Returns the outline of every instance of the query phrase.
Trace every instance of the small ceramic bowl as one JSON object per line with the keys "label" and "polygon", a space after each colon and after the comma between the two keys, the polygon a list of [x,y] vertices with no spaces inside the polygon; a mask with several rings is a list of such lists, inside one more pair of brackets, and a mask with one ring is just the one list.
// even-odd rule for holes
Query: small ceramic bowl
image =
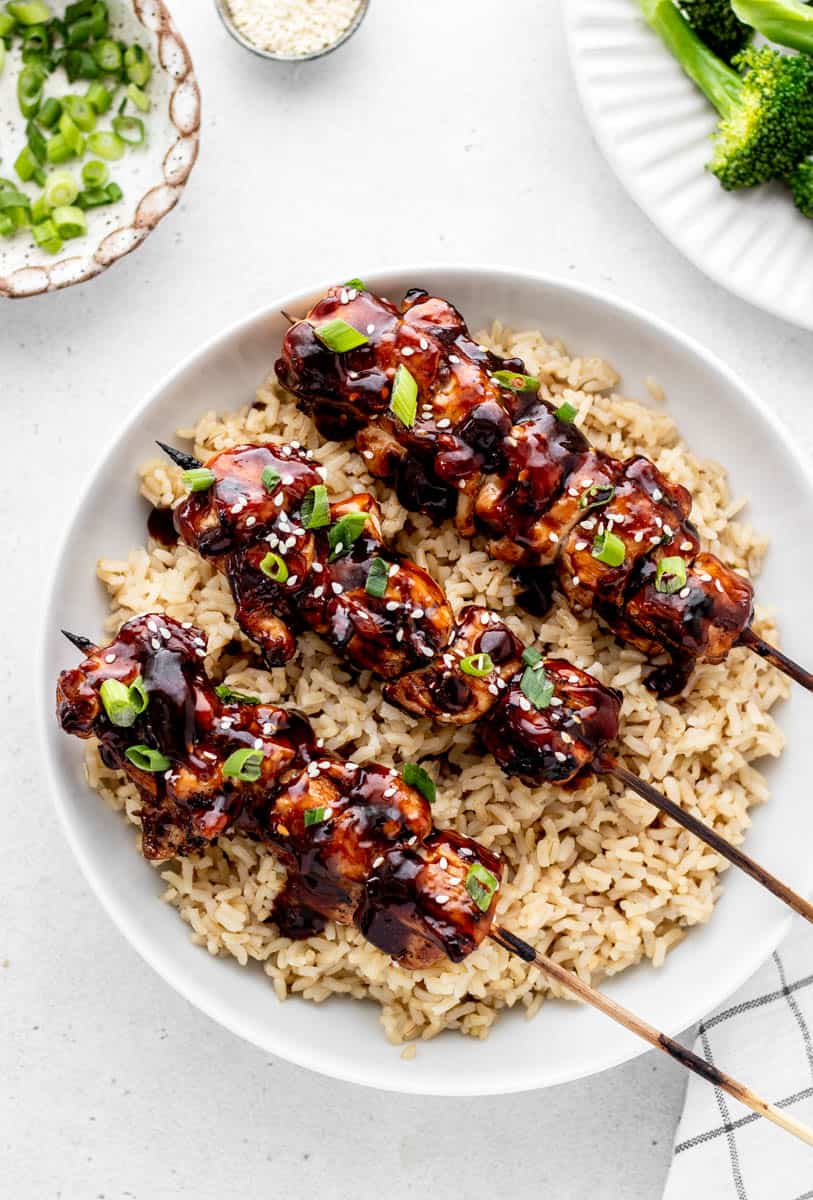
{"label": "small ceramic bowl", "polygon": [[[177,202],[198,155],[201,102],[191,58],[163,0],[110,0],[111,36],[130,42],[139,42],[150,54],[154,71],[148,88],[153,107],[145,120],[147,135],[144,146],[128,150],[121,160],[111,164],[111,174],[125,194],[119,202],[87,211],[88,232],[85,236],[68,241],[55,257],[38,248],[27,230],[11,238],[0,238],[0,297],[25,298],[87,281],[138,247]],[[19,114],[15,92],[19,50],[11,50],[0,83],[0,112]],[[14,134],[19,133],[20,149],[24,141],[24,126],[13,117]],[[82,167],[76,159],[64,165],[78,174]]]}
{"label": "small ceramic bowl", "polygon": [[229,5],[229,0],[215,0],[215,6],[222,22],[228,32],[239,44],[259,57],[281,62],[302,62],[322,57],[332,52],[348,40],[360,26],[369,8],[369,0],[361,0],[355,15],[349,25],[334,42],[317,50],[299,55],[283,55],[259,47],[244,37],[237,27],[233,19]]}

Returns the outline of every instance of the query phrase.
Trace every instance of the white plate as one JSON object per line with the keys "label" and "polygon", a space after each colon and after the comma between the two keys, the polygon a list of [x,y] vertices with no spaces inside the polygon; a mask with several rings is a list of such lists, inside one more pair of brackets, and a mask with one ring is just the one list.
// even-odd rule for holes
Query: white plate
{"label": "white plate", "polygon": [[587,117],[600,146],[617,176],[647,216],[684,255],[719,284],[755,305],[808,329],[813,329],[813,223],[795,209],[788,189],[779,183],[728,193],[704,167],[711,156],[710,137],[716,125],[715,112],[642,18],[636,0],[562,0],[571,63]]}
{"label": "white plate", "polygon": [[[329,1075],[397,1091],[453,1095],[495,1093],[543,1087],[599,1071],[643,1052],[644,1044],[591,1009],[553,1001],[530,1023],[519,1012],[505,1013],[482,1044],[452,1033],[420,1046],[416,1060],[406,1064],[384,1038],[375,1005],[336,999],[320,1007],[293,999],[279,1005],[266,975],[194,947],[175,910],[158,902],[160,879],[133,849],[133,831],[85,786],[79,743],[61,733],[54,718],[54,685],[58,671],[77,660],[58,629],[99,633],[107,606],[92,569],[99,554],[122,555],[145,539],[145,506],[136,496],[136,465],[154,452],[154,438],[167,438],[208,409],[230,409],[249,401],[275,359],[286,324],[279,310],[302,314],[323,288],[276,300],[193,355],[134,413],[89,479],[56,560],[43,636],[40,709],[46,755],[59,816],[82,868],[111,917],[140,954],[181,994],[222,1024],[265,1050]],[[731,468],[734,489],[752,495],[752,519],[775,539],[759,589],[762,599],[781,603],[782,626],[789,651],[813,660],[809,620],[811,567],[799,548],[808,546],[813,490],[802,460],[772,417],[734,376],[700,347],[641,312],[570,284],[496,268],[416,268],[385,273],[360,272],[370,286],[394,299],[416,284],[453,299],[476,330],[496,316],[515,326],[535,326],[563,336],[574,351],[607,356],[623,373],[623,386],[631,395],[644,395],[644,377],[655,370],[692,445]],[[747,878],[732,870],[710,925],[693,930],[659,970],[642,965],[605,984],[608,993],[671,1034],[688,1026],[733,991],[768,955],[788,928],[788,911]],[[790,744],[785,756],[769,769],[773,800],[755,815],[746,849],[797,889],[810,882],[813,827],[807,750],[813,699],[797,689],[781,716]]]}
{"label": "white plate", "polygon": [[[0,297],[26,298],[89,280],[138,247],[179,199],[197,157],[200,121],[200,96],[189,52],[162,0],[113,0],[110,6],[111,36],[130,43],[138,42],[148,51],[154,68],[148,89],[153,108],[144,119],[146,134],[144,145],[127,150],[122,160],[110,164],[111,177],[125,192],[120,202],[87,211],[88,234],[66,242],[56,256],[39,249],[27,229],[10,238],[0,238]],[[41,190],[34,185],[20,183],[11,165],[25,142],[25,125],[16,100],[16,84],[21,64],[19,41],[15,41],[0,78],[0,128],[6,153],[1,172],[34,198]],[[60,95],[70,86],[61,68],[46,83],[45,95]],[[76,158],[61,165],[79,179],[82,163]],[[115,107],[97,121],[99,130],[109,129]],[[88,85],[80,80],[74,89],[83,94]],[[57,5],[54,10],[61,14],[65,5]]]}

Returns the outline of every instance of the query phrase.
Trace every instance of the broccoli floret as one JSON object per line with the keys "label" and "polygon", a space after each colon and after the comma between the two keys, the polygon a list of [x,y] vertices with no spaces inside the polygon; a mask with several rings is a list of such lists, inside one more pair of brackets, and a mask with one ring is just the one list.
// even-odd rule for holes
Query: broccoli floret
{"label": "broccoli floret", "polygon": [[703,43],[671,0],[639,0],[645,19],[660,36],[685,71],[717,109],[721,117],[714,139],[713,156],[708,166],[726,189],[754,186],[770,179],[787,177],[813,147],[813,60],[801,55],[788,56],[768,47],[746,49],[735,57],[736,71],[726,64]]}
{"label": "broccoli floret", "polygon": [[808,159],[800,163],[789,177],[788,180],[796,207],[807,218],[813,219],[813,160]]}
{"label": "broccoli floret", "polygon": [[753,29],[738,18],[732,7],[731,0],[680,0],[680,5],[687,19],[698,35],[709,48],[722,59],[729,63],[737,53],[747,46],[753,35]]}
{"label": "broccoli floret", "polygon": [[736,15],[764,36],[769,41],[807,53],[813,53],[813,12],[807,3],[797,0],[731,0],[731,6]]}

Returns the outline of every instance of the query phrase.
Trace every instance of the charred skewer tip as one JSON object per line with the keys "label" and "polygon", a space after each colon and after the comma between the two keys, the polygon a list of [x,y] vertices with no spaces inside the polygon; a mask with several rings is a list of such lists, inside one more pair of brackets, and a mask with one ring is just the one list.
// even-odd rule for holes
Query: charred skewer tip
{"label": "charred skewer tip", "polygon": [[86,637],[72,633],[62,628],[61,632],[69,641],[73,645],[83,653],[88,653],[96,648],[96,643]]}
{"label": "charred skewer tip", "polygon": [[749,625],[743,632],[739,640],[741,645],[745,646],[793,680],[808,690],[813,692],[813,674],[756,634]]}
{"label": "charred skewer tip", "polygon": [[168,445],[156,439],[156,444],[161,448],[176,465],[185,470],[191,470],[199,468],[203,465],[198,459],[188,453]]}
{"label": "charred skewer tip", "polygon": [[286,319],[291,326],[297,324],[297,319],[293,318],[289,313],[284,310],[280,310],[281,315]]}

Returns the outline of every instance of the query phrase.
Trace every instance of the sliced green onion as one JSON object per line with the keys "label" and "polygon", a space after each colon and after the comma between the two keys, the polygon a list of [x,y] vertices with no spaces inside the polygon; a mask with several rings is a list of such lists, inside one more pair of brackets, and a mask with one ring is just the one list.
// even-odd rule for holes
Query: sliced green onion
{"label": "sliced green onion", "polygon": [[49,163],[54,164],[64,162],[74,156],[74,152],[61,132],[51,137],[48,141],[47,146],[47,159]]}
{"label": "sliced green onion", "polygon": [[344,353],[369,342],[368,337],[351,325],[339,318],[335,318],[318,326],[314,326],[314,331],[318,339],[330,350],[336,353]]}
{"label": "sliced green onion", "polygon": [[17,21],[11,14],[7,13],[0,13],[0,39],[10,38],[16,27]]}
{"label": "sliced green onion", "polygon": [[577,408],[569,401],[565,401],[555,410],[554,414],[557,419],[566,423],[571,423],[578,414]]}
{"label": "sliced green onion", "polygon": [[325,806],[319,806],[305,809],[303,814],[304,820],[304,825],[306,828],[324,822],[327,810]]}
{"label": "sliced green onion", "polygon": [[525,665],[532,668],[537,667],[542,661],[542,655],[535,647],[526,647],[523,651],[522,656],[522,660]]}
{"label": "sliced green onion", "polygon": [[273,581],[279,583],[283,583],[289,578],[289,569],[283,558],[278,554],[270,550],[264,557],[260,563],[259,568],[261,572]]}
{"label": "sliced green onion", "polygon": [[517,392],[535,392],[539,390],[540,380],[534,377],[506,370],[501,370],[494,373],[492,378],[502,387]]}
{"label": "sliced green onion", "polygon": [[301,508],[301,519],[304,527],[308,529],[320,528],[330,524],[330,508],[327,490],[323,483],[312,487],[305,496]]}
{"label": "sliced green onion", "polygon": [[111,120],[114,132],[124,142],[129,145],[141,145],[145,139],[145,127],[143,121],[136,117],[118,115]]}
{"label": "sliced green onion", "polygon": [[108,30],[108,24],[107,5],[101,2],[93,4],[87,13],[67,23],[67,43],[72,46],[83,45],[92,39],[103,38]]}
{"label": "sliced green onion", "polygon": [[434,781],[424,768],[415,763],[408,762],[403,765],[401,773],[404,781],[407,785],[413,787],[423,795],[430,805],[434,803],[436,798],[436,785]]}
{"label": "sliced green onion", "polygon": [[49,208],[54,208],[73,204],[79,193],[78,185],[70,170],[56,170],[50,174],[45,185],[44,194],[45,200]]}
{"label": "sliced green onion", "polygon": [[625,547],[623,541],[611,531],[608,530],[595,536],[591,553],[592,557],[611,567],[617,567],[623,564],[625,557]]}
{"label": "sliced green onion", "polygon": [[77,0],[74,3],[67,5],[63,17],[65,24],[68,25],[89,14],[97,0]]}
{"label": "sliced green onion", "polygon": [[127,96],[130,100],[141,112],[146,113],[150,111],[151,106],[151,102],[147,94],[135,84],[130,83],[127,88]]}
{"label": "sliced green onion", "polygon": [[142,677],[138,676],[130,687],[130,700],[139,715],[145,711],[149,702],[149,697],[143,681]]}
{"label": "sliced green onion", "polygon": [[499,882],[497,877],[480,863],[476,862],[472,864],[467,873],[465,885],[467,891],[478,908],[484,913],[488,911],[493,896],[498,887]]}
{"label": "sliced green onion", "polygon": [[152,73],[152,64],[147,54],[140,45],[135,44],[127,48],[124,55],[124,68],[129,82],[133,83],[142,88],[148,83]]}
{"label": "sliced green onion", "polygon": [[49,253],[56,254],[62,247],[62,242],[55,225],[50,218],[32,226],[32,235],[37,246]]}
{"label": "sliced green onion", "polygon": [[235,751],[227,757],[223,765],[222,771],[223,777],[234,778],[244,782],[254,782],[260,778],[263,755],[261,751],[244,748]]}
{"label": "sliced green onion", "polygon": [[63,98],[63,106],[67,111],[77,127],[84,132],[90,132],[95,128],[97,116],[95,108],[86,97],[70,95]]}
{"label": "sliced green onion", "polygon": [[374,558],[370,565],[365,583],[365,592],[373,597],[382,598],[386,592],[389,575],[389,564],[381,558]]}
{"label": "sliced green onion", "polygon": [[655,586],[657,591],[666,594],[672,594],[678,592],[686,586],[687,580],[686,560],[678,556],[673,557],[665,557],[659,560],[656,571]]}
{"label": "sliced green onion", "polygon": [[49,218],[51,209],[46,200],[44,192],[39,194],[35,199],[31,207],[31,218],[32,224],[39,224]]}
{"label": "sliced green onion", "polygon": [[73,82],[78,79],[94,80],[99,78],[100,70],[93,57],[92,53],[85,48],[69,48],[64,57],[64,65],[69,81]]}
{"label": "sliced green onion", "polygon": [[330,552],[328,561],[332,562],[349,551],[360,535],[367,521],[368,514],[354,511],[343,515],[328,531],[328,540]]}
{"label": "sliced green onion", "polygon": [[116,182],[112,181],[107,184],[106,189],[105,190],[110,204],[121,200],[123,196],[123,192],[120,186]]}
{"label": "sliced green onion", "polygon": [[275,490],[281,481],[281,476],[273,467],[267,466],[263,470],[261,476],[262,483],[267,492],[271,493]]}
{"label": "sliced green onion", "polygon": [[168,770],[172,765],[171,760],[160,752],[140,743],[129,748],[125,751],[125,757],[136,767],[141,770],[154,773]]}
{"label": "sliced green onion", "polygon": [[492,672],[494,668],[493,661],[488,653],[481,653],[476,654],[465,657],[460,661],[460,667],[464,674],[478,678],[484,677]]}
{"label": "sliced green onion", "polygon": [[77,206],[85,210],[105,205],[111,203],[107,188],[94,188],[92,189],[86,189],[80,192],[76,200]]}
{"label": "sliced green onion", "polygon": [[360,291],[365,291],[367,290],[366,286],[362,280],[356,277],[346,281],[343,286],[349,288],[354,288]]}
{"label": "sliced green onion", "polygon": [[92,47],[91,52],[96,63],[104,74],[117,75],[122,70],[123,58],[121,47],[115,40],[107,38],[96,42]]}
{"label": "sliced green onion", "polygon": [[215,687],[215,693],[221,700],[227,703],[241,703],[253,705],[258,705],[262,702],[259,698],[236,690],[225,684],[222,684]]}
{"label": "sliced green onion", "polygon": [[6,5],[7,12],[21,25],[28,26],[41,25],[50,21],[53,15],[47,4],[39,0],[28,0],[28,2],[18,2],[14,1]]}
{"label": "sliced green onion", "polygon": [[412,427],[415,421],[417,409],[418,386],[416,381],[406,366],[399,364],[394,377],[390,401],[390,410],[405,426]]}
{"label": "sliced green onion", "polygon": [[61,206],[54,209],[51,216],[59,234],[65,240],[83,236],[87,233],[87,220],[83,211],[77,206]]}
{"label": "sliced green onion", "polygon": [[106,184],[109,177],[109,169],[105,163],[97,160],[92,160],[83,164],[81,171],[83,183],[89,188],[101,188]]}
{"label": "sliced green onion", "polygon": [[30,198],[25,194],[13,188],[10,188],[0,191],[0,211],[22,207],[26,208],[30,207]]}
{"label": "sliced green onion", "polygon": [[135,723],[137,712],[130,699],[130,688],[119,680],[109,678],[102,683],[99,694],[105,711],[112,724],[122,728],[129,728]]}
{"label": "sliced green onion", "polygon": [[26,132],[27,144],[38,163],[43,164],[46,160],[46,140],[33,121],[27,122]]}
{"label": "sliced green onion", "polygon": [[4,212],[0,212],[0,236],[8,237],[15,233],[17,229],[16,223],[10,215]]}
{"label": "sliced green onion", "polygon": [[70,114],[63,106],[63,111],[59,121],[59,130],[74,155],[81,157],[85,149],[85,139],[81,131]]}
{"label": "sliced green onion", "polygon": [[102,115],[108,111],[112,102],[112,94],[100,81],[92,81],[89,86],[86,93],[85,99],[90,103],[97,114]]}
{"label": "sliced green onion", "polygon": [[533,706],[539,710],[544,710],[549,706],[554,694],[554,685],[547,675],[542,665],[541,660],[533,666],[527,666],[520,680],[520,689]]}
{"label": "sliced green onion", "polygon": [[27,119],[35,115],[41,103],[45,76],[40,67],[29,64],[20,71],[17,82],[17,94],[18,102],[22,115]]}
{"label": "sliced green onion", "polygon": [[614,485],[609,485],[595,484],[584,490],[579,500],[578,506],[579,510],[587,510],[605,505],[614,497],[616,489]]}
{"label": "sliced green onion", "polygon": [[49,97],[44,102],[41,107],[37,116],[37,120],[40,125],[48,129],[57,124],[62,112],[62,105],[60,101],[53,97]]}
{"label": "sliced green onion", "polygon": [[87,142],[88,151],[106,161],[116,161],[122,158],[125,152],[125,143],[115,133],[107,131],[94,131],[88,135]]}
{"label": "sliced green onion", "polygon": [[33,178],[39,166],[38,162],[28,145],[23,148],[15,161],[14,167],[17,174],[22,181],[27,182]]}
{"label": "sliced green onion", "polygon": [[207,490],[215,484],[216,480],[216,476],[214,472],[205,466],[191,469],[184,470],[181,475],[182,483],[193,492],[198,492]]}

